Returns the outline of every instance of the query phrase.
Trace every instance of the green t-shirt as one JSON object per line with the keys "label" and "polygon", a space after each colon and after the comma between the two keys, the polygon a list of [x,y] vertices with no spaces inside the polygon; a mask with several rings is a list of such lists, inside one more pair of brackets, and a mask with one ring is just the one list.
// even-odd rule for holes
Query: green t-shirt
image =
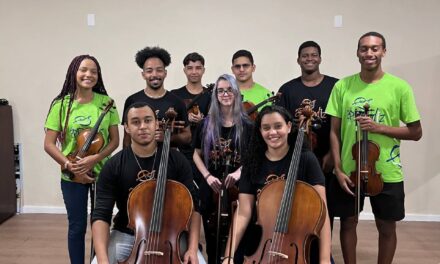
{"label": "green t-shirt", "polygon": [[[342,146],[341,155],[342,169],[348,175],[355,170],[355,162],[352,156],[352,147],[356,140],[356,122],[354,121],[356,111],[363,111],[363,107],[367,102],[370,106],[369,115],[376,122],[383,125],[395,127],[399,127],[401,121],[405,123],[410,123],[420,120],[420,116],[417,109],[412,89],[407,82],[385,72],[383,77],[377,82],[369,84],[362,81],[359,74],[353,75],[340,80],[335,85],[332,92],[325,112],[330,115],[341,119],[341,142]],[[376,163],[376,170],[381,173],[384,182],[394,183],[403,181],[403,177],[400,158],[400,140],[386,136],[381,134],[369,133],[369,140],[376,142],[380,148],[380,154],[379,159]]]}
{"label": "green t-shirt", "polygon": [[[73,102],[68,122],[68,125],[64,142],[61,147],[61,151],[66,156],[74,151],[76,147],[76,138],[80,131],[84,129],[92,129],[108,102],[110,98],[105,95],[94,93],[94,96],[91,102],[85,104],[81,104],[75,101]],[[62,99],[55,101],[52,106],[49,113],[45,124],[45,128],[56,131],[61,132],[61,126],[64,126],[70,97],[69,95],[64,97],[63,106],[63,111],[61,115],[61,121],[59,113]],[[109,127],[120,123],[119,116],[116,108],[114,105],[104,117],[99,127],[99,131],[102,135],[104,139],[104,146],[108,145],[109,137]],[[96,175],[98,175],[102,167],[109,157],[107,157],[97,163],[93,169]],[[62,179],[70,181],[66,175],[62,174]]]}
{"label": "green t-shirt", "polygon": [[[266,88],[257,83],[253,83],[255,84],[249,89],[245,89],[240,90],[240,91],[243,96],[243,102],[249,101],[256,105],[270,97],[272,93]],[[270,104],[271,103],[267,103],[259,107],[258,111],[259,111],[265,106]]]}

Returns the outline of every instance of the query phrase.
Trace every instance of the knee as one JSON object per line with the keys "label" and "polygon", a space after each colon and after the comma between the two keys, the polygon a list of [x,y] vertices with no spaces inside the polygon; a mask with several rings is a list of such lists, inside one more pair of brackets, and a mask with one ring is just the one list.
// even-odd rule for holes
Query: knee
{"label": "knee", "polygon": [[357,222],[355,218],[353,217],[349,217],[351,218],[347,218],[341,219],[341,231],[349,231],[356,230],[357,224]]}
{"label": "knee", "polygon": [[388,221],[376,219],[376,226],[379,233],[379,235],[386,237],[392,237],[396,236],[396,225],[394,221]]}

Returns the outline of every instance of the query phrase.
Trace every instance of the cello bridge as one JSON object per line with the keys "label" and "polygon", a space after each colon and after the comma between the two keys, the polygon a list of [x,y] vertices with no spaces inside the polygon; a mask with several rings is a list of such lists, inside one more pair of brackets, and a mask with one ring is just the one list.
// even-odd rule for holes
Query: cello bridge
{"label": "cello bridge", "polygon": [[144,254],[145,256],[149,256],[153,255],[158,256],[164,256],[164,253],[159,251],[145,251]]}
{"label": "cello bridge", "polygon": [[280,257],[284,259],[288,259],[288,255],[278,252],[272,251],[268,251],[268,255],[269,254],[273,256],[277,256]]}

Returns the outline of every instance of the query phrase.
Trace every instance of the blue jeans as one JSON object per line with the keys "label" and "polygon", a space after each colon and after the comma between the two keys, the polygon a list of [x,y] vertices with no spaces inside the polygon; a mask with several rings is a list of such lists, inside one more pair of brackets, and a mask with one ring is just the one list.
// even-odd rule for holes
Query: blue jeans
{"label": "blue jeans", "polygon": [[88,196],[90,185],[87,185],[61,180],[61,188],[65,205],[66,207],[68,219],[68,248],[71,264],[84,264],[85,254],[85,237],[87,225],[87,208]]}
{"label": "blue jeans", "polygon": [[[110,264],[117,264],[117,261],[123,261],[129,257],[134,243],[135,239],[134,235],[127,234],[116,230],[111,230],[108,248],[108,258]],[[199,249],[198,254],[199,264],[206,264],[206,263]],[[97,264],[97,258],[95,257],[92,262],[92,264]]]}

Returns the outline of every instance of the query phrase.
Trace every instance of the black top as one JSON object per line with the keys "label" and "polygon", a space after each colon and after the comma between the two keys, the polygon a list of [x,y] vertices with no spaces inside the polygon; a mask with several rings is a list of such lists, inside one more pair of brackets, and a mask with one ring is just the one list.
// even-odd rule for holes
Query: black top
{"label": "black top", "polygon": [[[212,94],[207,88],[203,87],[203,94],[199,97],[195,103],[197,105],[198,105],[200,110],[205,117],[208,113],[211,100],[211,96]],[[183,87],[176,89],[170,91],[171,93],[181,99],[185,104],[185,106],[189,105],[189,103],[191,103],[194,98],[198,96],[198,94],[192,94],[187,90],[186,86],[183,86]]]}
{"label": "black top", "polygon": [[[209,110],[211,99],[211,92],[204,87],[203,94],[199,97],[195,103],[198,105],[201,112],[203,116],[207,116]],[[176,96],[184,102],[187,107],[197,95],[189,93],[185,86],[171,91],[172,94]],[[189,145],[182,145],[184,146],[179,146],[179,150],[190,160],[194,159],[193,158],[193,153],[194,149]],[[194,141],[196,128],[197,128],[197,124],[190,122],[190,127],[192,135],[192,141]]]}
{"label": "black top", "polygon": [[[159,120],[165,119],[165,112],[172,106],[177,113],[177,116],[175,120],[181,120],[185,121],[185,128],[188,124],[188,120],[187,117],[186,108],[183,102],[177,97],[168,91],[167,90],[163,97],[159,98],[153,98],[149,97],[145,94],[144,90],[142,90],[132,95],[127,98],[124,105],[124,109],[123,113],[125,113],[126,109],[132,104],[136,102],[144,102],[148,103],[152,107],[153,107]],[[124,117],[126,115],[123,115],[122,125],[125,122]]]}
{"label": "black top", "polygon": [[[243,155],[247,154],[248,145],[253,126],[252,123],[245,121],[241,138],[240,148],[238,148],[236,142],[233,141],[236,131],[236,127],[222,127],[220,137],[221,137],[220,141],[215,144],[215,148],[211,148],[208,161],[208,171],[215,177],[221,179],[224,177],[226,156],[223,150],[225,146],[228,146],[231,152],[230,161],[230,165],[228,168],[228,173],[231,173],[235,171],[242,165],[240,161],[244,159]],[[200,202],[201,200],[200,209],[201,213],[206,216],[213,210],[214,206],[213,192],[211,188],[204,179],[200,183]],[[193,143],[193,147],[202,151],[202,159],[204,162],[202,142],[204,139],[204,124],[209,120],[205,118],[204,122],[199,125],[196,131],[195,139]]]}
{"label": "black top", "polygon": [[312,130],[317,134],[318,145],[314,152],[320,160],[329,151],[330,147],[329,139],[330,129],[330,117],[324,114],[325,109],[330,95],[334,85],[338,80],[338,79],[325,75],[323,79],[317,86],[311,87],[305,86],[301,80],[301,77],[296,78],[282,85],[279,91],[282,95],[276,104],[284,107],[294,116],[296,110],[301,104],[304,99],[315,100],[315,104],[314,111],[319,112],[320,109],[324,116],[321,124],[321,128]]}
{"label": "black top", "polygon": [[[293,147],[290,147],[288,154],[280,160],[276,161],[270,161],[265,157],[257,175],[251,175],[249,171],[249,167],[245,165],[243,168],[239,186],[239,193],[246,193],[256,195],[260,192],[262,188],[273,180],[281,177],[286,179],[292,157]],[[298,170],[297,179],[312,185],[325,185],[325,179],[316,156],[309,150],[303,148],[301,154]]]}
{"label": "black top", "polygon": [[[223,175],[226,156],[224,150],[227,146],[231,152],[229,173],[231,173],[238,169],[241,165],[242,155],[246,153],[246,151],[252,130],[253,126],[251,123],[244,122],[243,131],[241,137],[241,147],[238,147],[234,139],[237,132],[235,125],[231,127],[222,127],[220,133],[220,140],[216,142],[214,147],[211,147],[208,160],[208,171],[214,176],[221,179]],[[203,123],[199,125],[196,130],[193,143],[193,147],[197,149],[201,149],[202,155],[202,159],[204,162],[202,145],[205,137],[204,132],[207,119],[205,119]]]}
{"label": "black top", "polygon": [[[119,211],[114,219],[114,229],[118,230],[125,233],[133,234],[133,231],[127,227],[128,223],[127,206],[128,197],[131,190],[141,182],[137,179],[137,175],[140,170],[133,153],[131,147],[127,147],[116,154],[109,160],[105,164],[100,174],[96,189],[96,201],[92,216],[92,221],[101,220],[111,224],[112,213],[115,202]],[[193,183],[193,176],[190,164],[184,156],[176,150],[170,149],[167,173],[167,179],[178,181],[185,185],[191,193],[193,200],[195,210],[199,211],[198,205],[199,198]],[[162,148],[158,146],[157,154],[146,158],[137,157],[142,169],[150,172],[154,169],[156,172],[154,177],[156,178],[160,163],[160,159]]]}

